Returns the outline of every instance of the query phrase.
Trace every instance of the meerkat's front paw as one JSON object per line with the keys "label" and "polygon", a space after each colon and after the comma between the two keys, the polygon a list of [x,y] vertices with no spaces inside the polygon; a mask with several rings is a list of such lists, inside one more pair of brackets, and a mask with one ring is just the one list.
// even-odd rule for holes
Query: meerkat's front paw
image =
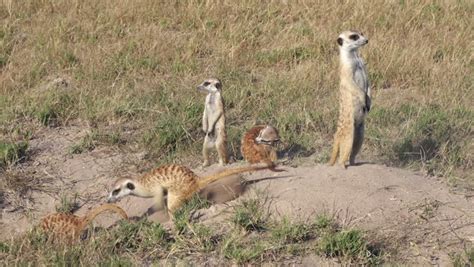
{"label": "meerkat's front paw", "polygon": [[210,163],[208,161],[204,161],[202,165],[202,167],[206,167],[210,166]]}

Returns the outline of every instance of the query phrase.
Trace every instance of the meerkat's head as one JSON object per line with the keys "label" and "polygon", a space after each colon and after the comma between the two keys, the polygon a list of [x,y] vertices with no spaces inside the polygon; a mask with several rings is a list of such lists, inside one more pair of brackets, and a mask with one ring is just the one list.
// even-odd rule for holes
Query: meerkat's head
{"label": "meerkat's head", "polygon": [[197,85],[197,90],[207,93],[214,93],[222,90],[222,84],[220,80],[218,79],[212,78],[206,80],[198,86]]}
{"label": "meerkat's head", "polygon": [[259,134],[256,138],[256,142],[259,144],[273,145],[280,141],[280,139],[279,134],[277,129],[269,125],[266,126],[261,130]]}
{"label": "meerkat's head", "polygon": [[107,201],[109,203],[113,203],[126,196],[134,193],[135,188],[136,190],[136,186],[134,181],[130,179],[120,179],[115,182],[115,183],[112,190],[109,194]]}
{"label": "meerkat's head", "polygon": [[345,31],[341,33],[337,39],[337,42],[341,50],[345,50],[350,51],[356,50],[361,47],[368,43],[368,38],[364,37],[362,33],[355,31]]}

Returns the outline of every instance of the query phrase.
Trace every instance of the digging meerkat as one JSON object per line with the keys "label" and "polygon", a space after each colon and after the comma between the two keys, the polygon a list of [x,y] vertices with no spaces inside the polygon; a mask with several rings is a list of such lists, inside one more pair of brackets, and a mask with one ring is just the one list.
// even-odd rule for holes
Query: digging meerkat
{"label": "digging meerkat", "polygon": [[205,135],[202,152],[204,160],[203,162],[203,166],[209,166],[209,149],[215,148],[217,151],[219,159],[219,164],[222,166],[228,163],[227,146],[226,147],[227,137],[225,127],[225,114],[223,98],[221,94],[222,90],[222,83],[217,79],[207,79],[196,88],[200,91],[207,93],[202,121],[202,128],[206,135]]}
{"label": "digging meerkat", "polygon": [[368,43],[368,39],[364,37],[361,33],[353,31],[344,31],[339,36],[337,40],[340,52],[340,100],[339,115],[336,132],[334,136],[333,150],[329,164],[334,165],[339,155],[339,162],[345,169],[347,161],[351,165],[355,165],[355,159],[362,146],[364,135],[364,122],[366,114],[370,111],[371,103],[371,95],[367,71],[364,63],[357,50]]}
{"label": "digging meerkat", "polygon": [[277,153],[276,149],[275,144],[279,142],[280,140],[279,134],[277,129],[269,125],[258,125],[253,127],[245,133],[241,141],[241,152],[244,159],[248,162],[252,164],[257,163],[267,163],[267,165],[274,165],[277,158]]}
{"label": "digging meerkat", "polygon": [[113,188],[108,197],[108,202],[114,202],[128,195],[132,195],[144,198],[155,198],[155,208],[160,209],[166,208],[171,219],[173,217],[173,212],[180,208],[184,202],[191,198],[193,194],[199,191],[209,184],[219,179],[232,175],[241,173],[266,169],[270,169],[272,166],[248,166],[229,169],[210,175],[201,178],[188,168],[184,166],[172,164],[159,167],[145,174],[137,179],[118,179],[115,183]]}
{"label": "digging meerkat", "polygon": [[95,217],[102,213],[106,211],[113,211],[117,213],[124,219],[128,220],[128,217],[124,210],[117,206],[112,204],[105,204],[93,209],[87,213],[84,217],[80,217],[73,214],[63,213],[58,213],[50,214],[46,216],[41,220],[40,224],[40,228],[46,233],[55,238],[59,238],[63,240],[71,241],[78,240],[86,226],[95,219]]}

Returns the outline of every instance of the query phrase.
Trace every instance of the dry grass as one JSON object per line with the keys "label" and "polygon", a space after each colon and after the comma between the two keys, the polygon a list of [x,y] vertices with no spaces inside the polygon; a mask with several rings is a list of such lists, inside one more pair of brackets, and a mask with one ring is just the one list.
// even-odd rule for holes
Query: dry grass
{"label": "dry grass", "polygon": [[[199,156],[199,120],[203,98],[193,88],[206,77],[215,76],[223,80],[225,97],[228,108],[230,145],[233,153],[238,156],[239,139],[242,132],[256,121],[272,123],[278,127],[287,144],[286,150],[291,157],[316,153],[321,161],[326,160],[335,126],[337,79],[337,49],[334,41],[339,31],[353,28],[362,30],[371,42],[362,52],[367,62],[374,91],[374,107],[367,124],[367,142],[362,153],[366,159],[397,165],[415,165],[435,174],[472,181],[473,145],[472,138],[473,68],[471,43],[474,5],[471,1],[347,1],[343,2],[329,1],[290,1],[286,4],[278,1],[245,1],[237,3],[229,1],[195,1],[164,3],[149,0],[133,1],[16,1],[4,0],[0,8],[2,23],[0,49],[1,121],[7,139],[11,123],[22,129],[22,122],[35,118],[45,125],[67,124],[73,120],[80,119],[99,129],[112,124],[134,123],[139,130],[132,139],[150,150],[152,159],[167,161],[181,154],[188,158]],[[57,76],[66,80],[58,85]]]}

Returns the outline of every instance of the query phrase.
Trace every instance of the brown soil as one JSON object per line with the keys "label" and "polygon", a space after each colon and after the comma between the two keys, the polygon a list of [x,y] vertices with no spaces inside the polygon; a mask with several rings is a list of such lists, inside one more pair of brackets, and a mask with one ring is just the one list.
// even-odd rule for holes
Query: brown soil
{"label": "brown soil", "polygon": [[[411,171],[370,164],[363,164],[346,169],[313,164],[309,160],[297,167],[285,167],[286,172],[263,171],[244,175],[245,182],[239,177],[230,177],[213,184],[203,191],[202,195],[216,202],[208,209],[198,211],[202,222],[209,223],[225,217],[230,206],[244,198],[259,194],[270,197],[272,215],[277,217],[286,216],[304,220],[314,218],[316,214],[326,213],[337,218],[338,222],[347,227],[363,228],[371,235],[389,241],[387,250],[397,254],[397,261],[408,263],[445,265],[451,262],[448,254],[454,251],[459,252],[465,243],[474,242],[474,202],[472,198],[461,194],[454,194],[441,179],[416,174]],[[74,155],[68,154],[68,148],[87,133],[82,127],[42,129],[30,142],[30,159],[11,170],[19,175],[31,175],[44,180],[39,189],[32,189],[20,198],[8,190],[3,194],[5,199],[2,208],[0,239],[6,239],[28,230],[47,214],[53,212],[63,196],[73,196],[76,192],[81,206],[76,213],[81,216],[92,207],[104,201],[111,184],[119,176],[136,176],[146,165],[142,153],[133,153],[114,148],[100,147],[90,152]],[[117,203],[132,217],[145,215],[152,205],[152,200],[129,197]],[[119,217],[109,214],[98,217],[95,224],[106,227],[114,223]],[[165,222],[168,217],[162,212],[151,213],[150,219]],[[222,168],[214,165],[204,170],[196,169],[197,174],[214,172]],[[310,257],[301,259],[301,264],[309,265],[319,259]]]}

